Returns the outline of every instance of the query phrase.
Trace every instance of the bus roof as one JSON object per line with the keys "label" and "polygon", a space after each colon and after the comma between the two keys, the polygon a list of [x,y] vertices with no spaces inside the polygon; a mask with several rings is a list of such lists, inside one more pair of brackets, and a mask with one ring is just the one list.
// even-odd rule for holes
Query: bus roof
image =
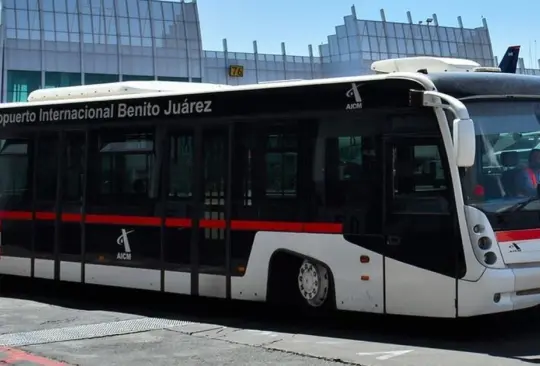
{"label": "bus roof", "polygon": [[188,94],[195,93],[215,91],[223,89],[232,88],[232,86],[219,84],[183,82],[161,81],[129,81],[125,82],[117,82],[100,84],[76,86],[53,88],[39,89],[30,93],[28,97],[28,102],[39,101],[67,100],[105,97],[147,94],[152,93],[179,92]]}
{"label": "bus roof", "polygon": [[[164,81],[133,81],[35,90],[29,95],[28,102],[6,103],[0,104],[0,109],[9,108],[24,108],[36,106],[83,103],[178,96],[213,93],[250,91],[348,83],[358,83],[381,80],[402,79],[413,81],[427,89],[435,89],[458,98],[487,95],[540,95],[540,77],[496,72],[474,72],[475,62],[467,60],[429,57],[415,57],[417,58],[385,60],[374,62],[373,68],[378,70],[379,74],[306,80],[287,80],[268,83],[252,84],[234,86],[219,84]],[[457,71],[462,67],[466,69],[473,67],[471,71]],[[421,66],[428,68],[414,71],[414,69]]]}
{"label": "bus roof", "polygon": [[[0,104],[0,108],[12,108],[75,103],[85,103],[97,101],[118,100],[159,97],[160,96],[176,96],[196,94],[219,93],[230,91],[243,91],[287,88],[291,87],[325,85],[344,83],[357,83],[365,81],[383,80],[387,78],[388,74],[383,75],[368,75],[307,80],[290,80],[268,83],[240,85],[236,86],[217,84],[174,82],[167,82],[168,85],[153,81],[120,82],[104,84],[88,85],[61,88],[39,89],[33,92],[32,100],[25,102],[13,102]],[[409,73],[396,73],[391,75],[397,77],[402,74],[408,79],[417,79],[429,83],[425,75]],[[74,95],[77,90],[79,91],[78,97]],[[69,92],[68,96],[65,92]]]}

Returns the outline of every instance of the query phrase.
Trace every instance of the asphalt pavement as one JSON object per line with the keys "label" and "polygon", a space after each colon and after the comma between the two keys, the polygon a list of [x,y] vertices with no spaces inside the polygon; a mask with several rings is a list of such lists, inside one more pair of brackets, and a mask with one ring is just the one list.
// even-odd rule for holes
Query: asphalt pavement
{"label": "asphalt pavement", "polygon": [[41,286],[32,288],[24,286],[24,291],[0,288],[0,364],[57,366],[62,365],[127,365],[131,366],[146,365],[160,366],[177,365],[330,365],[463,366],[494,365],[509,366],[540,363],[540,317],[538,309],[510,316],[488,317],[473,321],[455,322],[422,319],[379,317],[346,314],[332,315],[324,318],[304,317],[287,310],[255,305],[199,300],[130,290],[60,289]]}

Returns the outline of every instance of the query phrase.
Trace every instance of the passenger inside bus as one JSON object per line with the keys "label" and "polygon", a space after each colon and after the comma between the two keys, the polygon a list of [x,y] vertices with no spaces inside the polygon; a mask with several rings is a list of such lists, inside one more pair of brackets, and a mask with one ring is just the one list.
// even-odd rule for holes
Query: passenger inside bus
{"label": "passenger inside bus", "polygon": [[515,183],[516,191],[518,195],[531,196],[537,196],[537,185],[540,179],[540,149],[535,148],[530,151],[528,159],[528,167],[525,168],[517,175]]}

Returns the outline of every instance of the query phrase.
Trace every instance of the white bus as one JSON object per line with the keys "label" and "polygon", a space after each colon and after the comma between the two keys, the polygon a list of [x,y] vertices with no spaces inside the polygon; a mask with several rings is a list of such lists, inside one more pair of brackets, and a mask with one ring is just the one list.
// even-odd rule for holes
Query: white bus
{"label": "white bus", "polygon": [[451,318],[505,312],[540,304],[540,205],[535,197],[512,196],[503,184],[519,184],[502,176],[520,173],[521,166],[505,166],[492,175],[485,167],[499,138],[540,132],[540,77],[479,71],[471,61],[435,58],[383,60],[372,65],[377,75],[239,86],[152,82],[128,82],[38,90],[30,94],[28,102],[0,105],[0,207],[1,243],[0,274],[63,281],[141,289],[198,296],[255,301],[285,302],[310,308]]}

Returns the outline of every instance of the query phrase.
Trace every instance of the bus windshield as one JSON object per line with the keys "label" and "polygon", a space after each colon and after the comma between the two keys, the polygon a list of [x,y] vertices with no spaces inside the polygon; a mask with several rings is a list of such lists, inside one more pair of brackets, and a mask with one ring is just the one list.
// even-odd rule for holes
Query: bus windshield
{"label": "bus windshield", "polygon": [[[491,100],[471,101],[466,103],[471,117],[474,121],[477,137],[476,162],[474,166],[465,170],[465,174],[462,176],[466,201],[469,204],[487,212],[505,212],[518,210],[540,210],[540,200],[536,200],[537,194],[536,186],[540,181],[540,97],[539,100],[527,99],[515,100]],[[535,148],[539,151],[534,153]]]}

